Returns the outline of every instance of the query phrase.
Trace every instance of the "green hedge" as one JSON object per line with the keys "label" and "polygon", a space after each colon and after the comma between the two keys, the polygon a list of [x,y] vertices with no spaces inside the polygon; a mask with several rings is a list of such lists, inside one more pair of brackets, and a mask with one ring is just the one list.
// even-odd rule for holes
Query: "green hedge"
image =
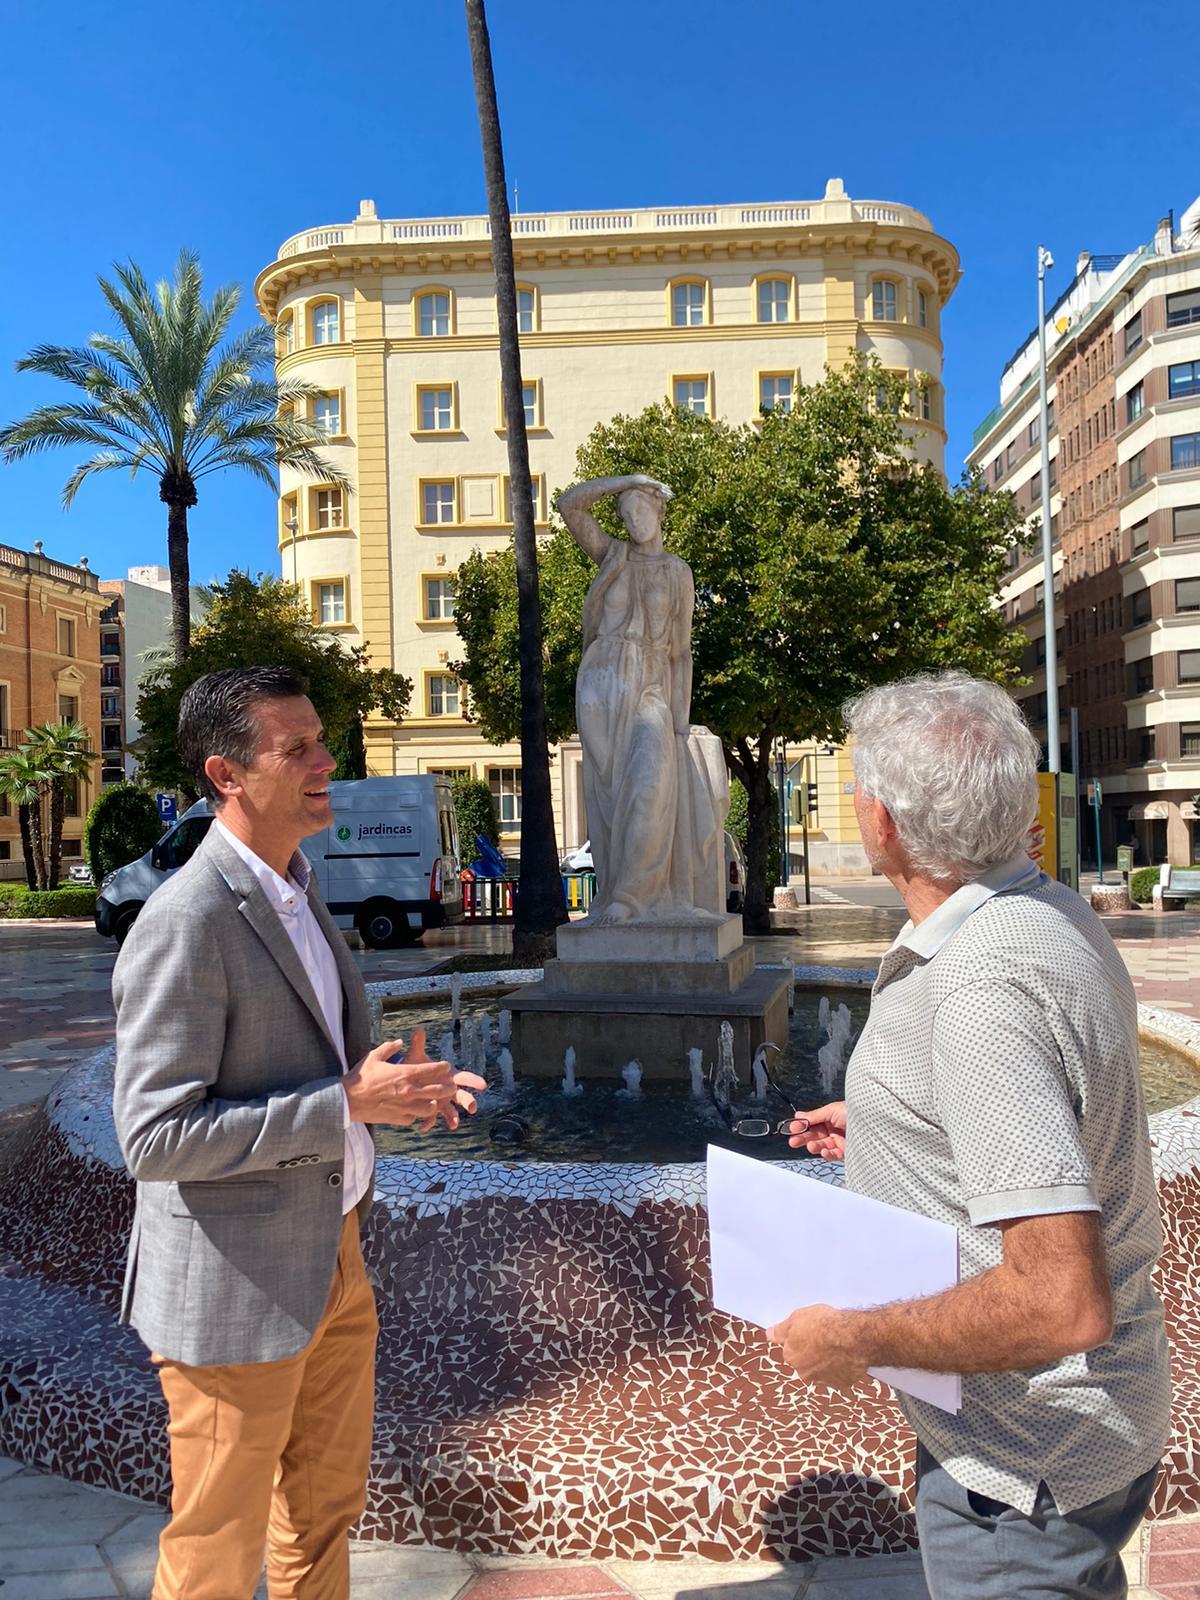
{"label": "green hedge", "polygon": [[12,883],[0,883],[0,919],[51,918],[72,918],[93,917],[95,908],[96,890],[82,885],[66,887],[51,891],[31,891],[23,885]]}
{"label": "green hedge", "polygon": [[130,783],[120,783],[103,790],[89,812],[84,831],[84,852],[95,885],[101,885],[109,873],[137,859],[154,846],[164,830],[151,792]]}
{"label": "green hedge", "polygon": [[1152,892],[1160,877],[1160,869],[1155,865],[1134,870],[1129,876],[1129,889],[1132,900],[1138,904],[1149,904],[1152,900]]}

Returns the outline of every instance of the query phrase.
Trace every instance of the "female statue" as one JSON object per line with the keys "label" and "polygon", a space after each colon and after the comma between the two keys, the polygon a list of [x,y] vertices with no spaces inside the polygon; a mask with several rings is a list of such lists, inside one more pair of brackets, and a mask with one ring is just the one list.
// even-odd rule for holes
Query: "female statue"
{"label": "female statue", "polygon": [[[728,782],[720,744],[707,730],[691,728],[693,577],[687,563],[663,549],[662,518],[672,490],[641,474],[595,480],[574,486],[558,497],[558,510],[579,547],[600,566],[586,597],[583,614],[583,653],[576,686],[577,725],[582,745],[584,800],[597,878],[597,894],[587,921],[594,925],[655,921],[698,921],[723,913],[723,826],[728,804]],[[629,541],[609,537],[591,514],[591,504],[616,494],[618,514],[629,534]]]}

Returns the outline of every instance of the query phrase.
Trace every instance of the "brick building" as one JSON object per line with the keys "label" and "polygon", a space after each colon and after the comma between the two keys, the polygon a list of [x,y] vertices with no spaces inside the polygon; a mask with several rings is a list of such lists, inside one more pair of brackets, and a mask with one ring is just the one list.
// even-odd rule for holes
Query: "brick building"
{"label": "brick building", "polygon": [[[17,746],[27,728],[50,721],[79,721],[88,729],[95,749],[100,727],[100,618],[105,602],[99,591],[97,578],[84,563],[74,567],[45,557],[39,540],[31,553],[0,544],[0,750]],[[64,827],[64,858],[82,853],[82,824],[97,790],[99,771],[69,792]],[[16,809],[0,799],[0,877],[21,877],[22,854]]]}
{"label": "brick building", "polygon": [[[1077,712],[1080,781],[1102,780],[1102,852],[1111,864],[1117,846],[1136,839],[1138,865],[1200,860],[1200,205],[1197,200],[1178,221],[1165,217],[1148,243],[1124,256],[1081,255],[1073,280],[1047,315],[1050,482],[1062,765],[1070,769],[1069,712]],[[969,462],[982,470],[989,485],[1009,489],[1034,520],[1042,507],[1036,330],[1013,356],[1001,379],[1001,403],[977,430]],[[1032,727],[1048,743],[1045,666],[1044,573],[1039,542],[1036,548],[1014,549],[1001,599],[1012,625],[1026,635],[1025,669],[1031,681],[1017,692]],[[1081,833],[1085,862],[1096,857],[1090,815]]]}

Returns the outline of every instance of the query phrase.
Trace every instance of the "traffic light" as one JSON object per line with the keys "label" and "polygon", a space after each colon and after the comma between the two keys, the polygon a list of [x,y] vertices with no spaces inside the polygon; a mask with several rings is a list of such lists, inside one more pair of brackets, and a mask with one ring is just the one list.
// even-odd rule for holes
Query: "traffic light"
{"label": "traffic light", "polygon": [[801,817],[805,818],[817,810],[817,784],[813,782],[808,782],[799,786],[799,804]]}

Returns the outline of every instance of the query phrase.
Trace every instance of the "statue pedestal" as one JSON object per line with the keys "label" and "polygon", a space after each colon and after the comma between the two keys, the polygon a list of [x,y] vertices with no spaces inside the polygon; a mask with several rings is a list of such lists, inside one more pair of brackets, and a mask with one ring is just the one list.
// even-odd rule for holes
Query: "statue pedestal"
{"label": "statue pedestal", "polygon": [[509,996],[517,1072],[528,1077],[558,1077],[568,1045],[576,1050],[576,1074],[581,1078],[619,1079],[621,1068],[634,1058],[642,1064],[644,1079],[688,1081],[688,1050],[701,1048],[706,1065],[716,1060],[720,1026],[727,1020],[733,1027],[735,1066],[746,1082],[754,1052],[763,1043],[785,1044],[788,1024],[786,973],[755,970],[753,948],[744,944],[740,916],[727,915],[703,921],[587,927],[586,922],[564,925],[558,932],[558,959],[546,965],[544,979]]}

